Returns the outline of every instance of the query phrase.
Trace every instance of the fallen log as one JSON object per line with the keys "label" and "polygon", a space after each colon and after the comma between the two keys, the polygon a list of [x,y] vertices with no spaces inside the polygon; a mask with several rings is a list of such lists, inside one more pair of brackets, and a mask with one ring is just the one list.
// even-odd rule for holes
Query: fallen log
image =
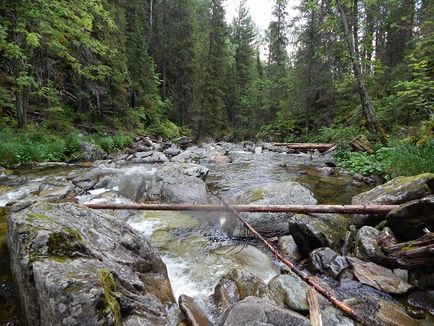
{"label": "fallen log", "polygon": [[315,150],[315,149],[319,150],[323,150],[325,151],[331,149],[336,144],[332,143],[328,143],[324,144],[320,143],[273,143],[274,146],[285,146],[289,149],[300,150]]}
{"label": "fallen log", "polygon": [[235,210],[230,206],[225,203],[219,196],[215,195],[222,203],[226,209],[233,213],[250,232],[258,238],[277,259],[288,267],[298,276],[305,282],[312,287],[319,293],[336,307],[342,311],[354,320],[362,323],[363,322],[359,315],[350,307],[345,303],[340,301],[330,293],[326,289],[315,283],[306,275],[301,271],[288,259],[281,255],[277,249],[258,232]]}
{"label": "fallen log", "polygon": [[[254,212],[277,213],[329,213],[352,214],[386,214],[399,206],[397,205],[230,205],[231,209],[238,212]],[[87,203],[83,205],[93,209],[122,210],[143,210],[166,211],[222,211],[226,210],[225,206],[212,204],[207,205],[201,204],[127,204],[97,204]]]}
{"label": "fallen log", "polygon": [[428,232],[420,238],[399,244],[397,240],[390,232],[384,232],[380,237],[378,243],[389,259],[396,264],[406,269],[412,270],[421,267],[427,267],[434,266],[434,232]]}

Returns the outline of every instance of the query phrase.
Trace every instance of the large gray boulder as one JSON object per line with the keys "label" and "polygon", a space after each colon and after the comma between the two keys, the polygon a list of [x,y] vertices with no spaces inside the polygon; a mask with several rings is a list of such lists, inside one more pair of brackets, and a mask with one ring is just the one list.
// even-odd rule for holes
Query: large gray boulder
{"label": "large gray boulder", "polygon": [[349,229],[350,224],[350,220],[343,215],[335,214],[297,214],[289,223],[289,230],[295,241],[300,252],[306,255],[316,248],[325,247],[329,247],[339,252],[345,240],[346,231]]}
{"label": "large gray boulder", "polygon": [[[434,194],[434,173],[426,173],[417,176],[403,177],[398,177],[382,185],[378,186],[371,190],[360,194],[352,198],[352,204],[359,205],[387,205],[402,204],[414,200],[423,198]],[[374,224],[379,222],[384,219],[384,215],[367,215],[359,214],[354,216],[354,222],[359,225],[370,224]]]}
{"label": "large gray boulder", "polygon": [[103,152],[100,147],[95,144],[82,141],[79,142],[80,149],[81,159],[87,162],[90,162],[102,159],[103,155]]}
{"label": "large gray boulder", "polygon": [[306,326],[310,325],[309,319],[297,313],[287,309],[281,308],[259,298],[255,297],[248,297],[243,300],[229,307],[219,318],[215,326],[263,326],[267,325],[280,326]]}
{"label": "large gray boulder", "polygon": [[11,258],[11,266],[23,304],[25,316],[28,325],[165,325],[170,325],[165,306],[175,303],[165,265],[142,235],[130,228],[126,223],[119,221],[108,215],[72,204],[61,204],[39,203],[28,207],[23,204],[13,207],[8,223],[8,235],[7,240]]}
{"label": "large gray boulder", "polygon": [[[297,182],[287,181],[286,182],[272,183],[251,187],[235,195],[235,204],[272,205],[307,204],[316,204],[317,202],[312,192]],[[289,232],[288,226],[293,214],[289,213],[278,213],[274,214],[262,213],[247,213],[242,215],[252,226],[263,234],[274,235],[287,235]],[[235,238],[241,238],[246,236],[245,230],[239,219],[227,218],[223,226],[228,235]]]}
{"label": "large gray boulder", "polygon": [[170,203],[208,203],[208,196],[205,182],[203,180],[206,176],[208,169],[199,165],[193,164],[167,164],[156,170],[131,170],[121,177],[119,187],[120,194],[134,201],[158,201]]}
{"label": "large gray boulder", "polygon": [[392,211],[386,216],[387,224],[401,241],[409,241],[423,236],[424,234],[423,230],[426,228],[431,231],[434,231],[434,195],[423,199],[409,202]]}
{"label": "large gray boulder", "polygon": [[333,250],[327,247],[316,249],[309,254],[309,259],[312,267],[317,271],[328,275],[332,277],[337,278],[340,274],[340,273],[350,266],[347,260],[344,256],[341,256]]}

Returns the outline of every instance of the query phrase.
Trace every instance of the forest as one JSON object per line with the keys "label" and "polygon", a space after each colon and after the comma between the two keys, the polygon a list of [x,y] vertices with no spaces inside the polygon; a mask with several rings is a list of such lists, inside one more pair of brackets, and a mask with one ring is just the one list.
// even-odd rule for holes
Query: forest
{"label": "forest", "polygon": [[[40,0],[0,0],[0,165],[7,167],[29,162],[65,160],[77,154],[79,140],[85,137],[107,151],[121,149],[131,143],[134,134],[147,134],[172,140],[185,136],[201,141],[220,140],[233,141],[336,142],[342,145],[337,157],[342,165],[354,172],[379,173],[386,177],[432,171],[434,126],[434,2],[426,0],[302,0],[297,8],[297,17],[290,18],[288,12],[293,4],[287,0],[270,1],[274,16],[266,31],[260,31],[253,22],[245,0],[241,0],[235,18],[229,24],[225,18],[225,5],[223,0],[78,0],[62,1]],[[374,154],[350,153],[345,146],[346,142],[356,138],[369,142],[375,150]]]}

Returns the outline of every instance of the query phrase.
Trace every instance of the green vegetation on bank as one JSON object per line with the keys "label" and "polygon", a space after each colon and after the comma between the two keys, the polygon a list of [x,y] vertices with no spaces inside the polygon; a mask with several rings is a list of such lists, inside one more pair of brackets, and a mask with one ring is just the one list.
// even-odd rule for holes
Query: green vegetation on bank
{"label": "green vegetation on bank", "polygon": [[[199,140],[212,139],[322,142],[351,140],[363,134],[378,149],[374,155],[342,153],[341,163],[354,171],[376,171],[385,175],[409,174],[433,166],[430,156],[433,139],[434,91],[434,26],[432,22],[433,2],[398,0],[349,1],[301,0],[294,19],[290,18],[291,1],[274,0],[272,18],[266,31],[259,31],[252,20],[246,0],[241,0],[232,22],[226,22],[224,0],[72,0],[67,2],[44,0],[0,1],[0,164],[9,166],[32,161],[64,160],[76,156],[77,135],[82,133],[84,139],[97,145],[107,152],[121,148],[129,142],[121,136],[147,132],[168,140],[185,134]],[[424,138],[411,139],[423,124],[427,129]],[[390,137],[387,145],[384,132]]]}

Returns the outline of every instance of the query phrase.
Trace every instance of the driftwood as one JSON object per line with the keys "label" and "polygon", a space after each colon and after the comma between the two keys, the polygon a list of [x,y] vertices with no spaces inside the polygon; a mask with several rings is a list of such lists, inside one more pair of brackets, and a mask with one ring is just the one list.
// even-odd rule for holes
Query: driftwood
{"label": "driftwood", "polygon": [[[290,213],[329,213],[352,214],[386,214],[399,206],[397,205],[231,205],[230,208],[235,211],[240,212]],[[226,210],[225,206],[219,205],[179,204],[94,204],[88,203],[84,205],[90,208],[95,209],[122,210],[144,210],[167,211],[221,211]]]}
{"label": "driftwood", "polygon": [[285,146],[289,149],[300,150],[319,150],[326,151],[332,148],[336,144],[330,143],[323,144],[319,143],[273,143],[274,146]]}
{"label": "driftwood", "polygon": [[315,283],[307,276],[297,268],[295,266],[292,262],[280,254],[277,249],[273,247],[269,241],[268,241],[260,234],[242,217],[238,213],[232,206],[227,205],[221,198],[216,195],[227,209],[232,212],[251,233],[257,237],[276,258],[288,267],[298,276],[305,282],[312,287],[336,307],[342,311],[346,314],[351,318],[356,321],[362,322],[362,320],[358,314],[350,307],[344,303],[340,301],[330,293],[326,289]]}
{"label": "driftwood", "polygon": [[378,242],[378,243],[386,254],[389,259],[398,265],[406,269],[412,270],[421,267],[425,267],[434,266],[434,232],[428,232],[422,237],[418,239],[402,243],[399,243],[392,233],[387,231],[382,233]]}
{"label": "driftwood", "polygon": [[309,314],[310,322],[311,326],[321,326],[323,325],[322,320],[320,307],[318,299],[314,288],[310,286],[308,286],[306,292],[307,300],[309,304]]}

